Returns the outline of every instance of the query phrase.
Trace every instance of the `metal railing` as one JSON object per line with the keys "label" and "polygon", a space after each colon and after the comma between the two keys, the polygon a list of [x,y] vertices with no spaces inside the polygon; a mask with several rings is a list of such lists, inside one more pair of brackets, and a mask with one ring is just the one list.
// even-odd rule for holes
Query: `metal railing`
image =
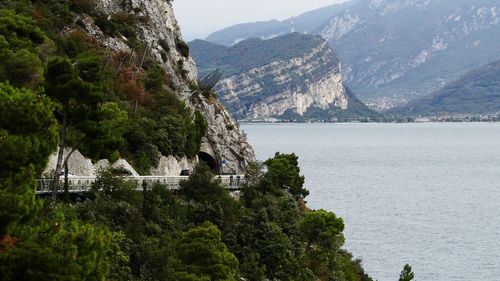
{"label": "metal railing", "polygon": [[[149,188],[155,184],[161,184],[167,186],[167,188],[174,190],[180,188],[180,182],[189,178],[188,176],[145,176],[131,177],[127,176],[122,178],[127,181],[136,181],[139,190],[145,183]],[[68,193],[83,193],[91,191],[92,186],[97,179],[95,176],[72,176],[68,178]],[[236,190],[240,189],[246,182],[245,176],[240,175],[222,175],[215,178],[220,180],[223,186],[229,189]],[[52,179],[39,179],[37,182],[36,195],[52,194]],[[58,194],[64,192],[64,178],[60,178]]]}

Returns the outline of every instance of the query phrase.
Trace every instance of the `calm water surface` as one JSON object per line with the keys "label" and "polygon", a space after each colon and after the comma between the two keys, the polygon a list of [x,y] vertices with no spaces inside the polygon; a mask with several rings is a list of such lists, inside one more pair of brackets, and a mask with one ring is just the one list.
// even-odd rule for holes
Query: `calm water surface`
{"label": "calm water surface", "polygon": [[333,211],[344,218],[345,224],[346,247],[356,257],[362,258],[364,266],[371,276],[380,281],[398,280],[398,276],[405,262],[413,266],[417,280],[424,281],[499,281],[500,275],[500,123],[432,123],[428,124],[242,124],[242,129],[246,132],[259,160],[267,159],[276,152],[294,152],[299,155],[302,173],[306,176],[306,186],[311,191],[307,200],[312,208],[321,208]]}

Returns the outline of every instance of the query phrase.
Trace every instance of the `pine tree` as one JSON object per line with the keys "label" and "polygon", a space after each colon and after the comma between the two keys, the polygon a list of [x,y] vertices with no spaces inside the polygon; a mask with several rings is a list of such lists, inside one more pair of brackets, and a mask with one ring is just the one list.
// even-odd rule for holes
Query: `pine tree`
{"label": "pine tree", "polygon": [[414,274],[412,271],[412,267],[408,264],[406,264],[403,269],[400,275],[399,280],[400,281],[410,281],[414,279]]}

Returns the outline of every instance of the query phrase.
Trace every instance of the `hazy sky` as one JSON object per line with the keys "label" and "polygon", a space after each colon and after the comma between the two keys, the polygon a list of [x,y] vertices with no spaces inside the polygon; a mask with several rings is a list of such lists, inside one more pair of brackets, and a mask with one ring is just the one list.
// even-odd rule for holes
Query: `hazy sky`
{"label": "hazy sky", "polygon": [[174,0],[173,3],[175,13],[180,25],[183,36],[186,41],[198,38],[203,39],[212,32],[238,23],[251,22],[274,19],[282,20],[318,8],[337,3],[345,2],[345,0]]}

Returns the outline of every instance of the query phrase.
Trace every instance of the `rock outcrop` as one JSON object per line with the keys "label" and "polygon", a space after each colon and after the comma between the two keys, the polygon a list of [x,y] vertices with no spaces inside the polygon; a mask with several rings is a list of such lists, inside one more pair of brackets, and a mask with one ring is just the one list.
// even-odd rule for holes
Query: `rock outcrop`
{"label": "rock outcrop", "polygon": [[[96,176],[96,172],[97,170],[90,159],[84,156],[76,149],[71,155],[68,161],[68,174],[76,176]],[[57,163],[58,151],[57,151],[51,155],[48,162],[47,166],[43,174],[47,177],[52,177],[56,167]],[[72,149],[70,148],[66,148],[63,155],[63,159],[67,158]]]}
{"label": "rock outcrop", "polygon": [[188,170],[192,171],[193,166],[196,164],[196,161],[182,157],[180,158],[171,155],[167,157],[162,155],[157,166],[157,167],[152,168],[151,173],[154,176],[179,176],[183,170]]}
{"label": "rock outcrop", "polygon": [[[293,115],[303,116],[312,109],[323,111],[333,109],[340,111],[349,111],[349,98],[342,82],[341,67],[340,61],[324,39],[318,36],[293,33],[288,35],[268,40],[250,39],[239,43],[230,48],[199,40],[190,42],[194,56],[200,68],[221,68],[225,73],[224,77],[215,87],[216,92],[221,96],[221,100],[235,118],[247,120],[263,120]],[[334,117],[330,115],[327,119]]]}
{"label": "rock outcrop", "polygon": [[[147,46],[147,51],[154,60],[161,65],[172,82],[174,89],[179,96],[191,108],[200,110],[208,122],[209,134],[204,138],[203,153],[208,154],[214,162],[219,164],[225,158],[231,168],[236,172],[244,172],[245,164],[255,160],[253,150],[230,117],[226,110],[219,102],[200,96],[196,98],[192,98],[193,91],[191,86],[196,84],[197,78],[197,70],[194,62],[183,47],[182,36],[170,0],[96,0],[98,7],[104,14],[109,16],[119,13],[126,13],[144,19],[137,23],[137,38],[143,46]],[[136,50],[129,47],[127,39],[122,36],[111,36],[104,33],[98,26],[92,17],[84,15],[77,21],[82,22],[88,34],[111,50],[116,52],[137,53],[142,54],[144,48]],[[177,173],[178,168],[171,168],[176,171],[166,171],[166,167],[184,167],[188,164],[191,169],[197,159],[186,161],[174,158],[167,161],[163,161],[160,167],[152,168],[152,173],[165,175]],[[234,128],[231,132],[227,132],[227,127]],[[219,110],[213,110],[214,105]],[[174,164],[174,159],[179,162]]]}
{"label": "rock outcrop", "polygon": [[[91,160],[83,155],[76,149],[73,153],[71,148],[66,148],[63,155],[63,159],[66,159],[71,152],[71,154],[68,159],[68,176],[75,176],[92,177],[97,175],[99,171],[107,169],[112,169],[116,171],[120,171],[124,173],[124,175],[135,176],[140,176],[131,165],[124,159],[120,159],[113,163],[111,163],[106,159],[99,160],[94,165]],[[49,157],[48,163],[43,173],[45,177],[51,178],[55,170],[57,163],[58,150]]]}

